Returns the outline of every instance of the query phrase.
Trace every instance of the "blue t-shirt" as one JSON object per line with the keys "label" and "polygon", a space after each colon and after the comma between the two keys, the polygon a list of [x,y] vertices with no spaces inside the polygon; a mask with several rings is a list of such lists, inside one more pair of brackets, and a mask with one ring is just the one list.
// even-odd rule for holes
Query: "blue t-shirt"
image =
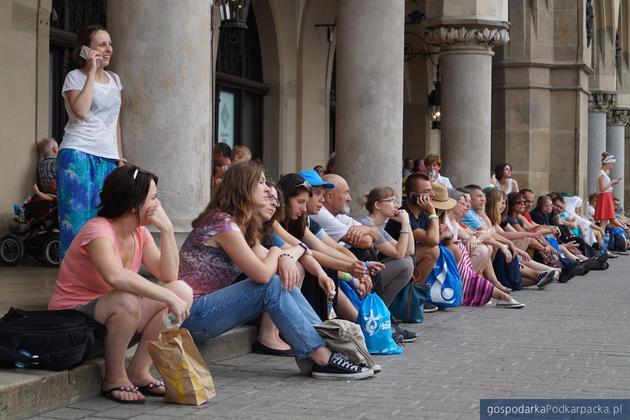
{"label": "blue t-shirt", "polygon": [[471,209],[462,217],[461,222],[471,229],[476,230],[481,228],[484,226],[482,218],[473,210]]}

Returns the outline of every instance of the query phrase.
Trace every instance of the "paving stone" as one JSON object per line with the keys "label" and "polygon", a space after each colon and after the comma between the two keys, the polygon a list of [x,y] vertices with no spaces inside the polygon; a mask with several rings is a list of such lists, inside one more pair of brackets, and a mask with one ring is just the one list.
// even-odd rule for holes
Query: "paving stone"
{"label": "paving stone", "polygon": [[96,412],[94,410],[90,410],[74,408],[70,407],[65,407],[59,409],[48,412],[46,414],[47,417],[59,419],[79,419],[89,415],[92,415]]}
{"label": "paving stone", "polygon": [[[86,414],[95,417],[148,419],[181,417],[223,419],[332,419],[339,418],[362,419],[478,419],[480,398],[627,398],[630,387],[630,307],[627,303],[630,257],[613,260],[610,269],[575,278],[566,284],[553,284],[545,291],[531,290],[514,292],[515,297],[528,306],[520,310],[499,309],[492,306],[477,308],[459,308],[427,315],[424,324],[407,324],[407,328],[420,334],[418,341],[405,346],[405,352],[399,356],[377,356],[383,372],[366,381],[320,381],[299,375],[294,362],[289,359],[251,354],[210,364],[218,395],[201,407],[177,406],[154,399],[144,406],[114,406],[100,397],[68,405],[67,409],[95,411]],[[54,411],[40,414],[48,419]]]}

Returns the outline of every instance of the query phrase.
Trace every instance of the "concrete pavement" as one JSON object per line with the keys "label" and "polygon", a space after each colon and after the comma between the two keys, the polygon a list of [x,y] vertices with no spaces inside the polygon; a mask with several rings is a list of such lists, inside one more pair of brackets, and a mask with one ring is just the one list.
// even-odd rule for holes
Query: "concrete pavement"
{"label": "concrete pavement", "polygon": [[310,419],[322,418],[393,419],[464,419],[479,418],[479,399],[484,398],[630,398],[630,257],[621,257],[612,261],[608,271],[595,271],[564,284],[553,283],[547,290],[526,290],[514,293],[517,299],[528,305],[522,310],[499,309],[492,306],[477,308],[460,308],[428,315],[425,323],[408,327],[420,333],[419,341],[407,345],[402,356],[378,356],[383,372],[369,380],[353,382],[320,381],[300,376],[292,359],[272,357],[250,354],[210,365],[217,389],[217,397],[199,408],[166,404],[155,398],[140,406],[123,406],[98,397],[45,411],[33,419],[92,419],[97,418],[136,419],[189,418]]}

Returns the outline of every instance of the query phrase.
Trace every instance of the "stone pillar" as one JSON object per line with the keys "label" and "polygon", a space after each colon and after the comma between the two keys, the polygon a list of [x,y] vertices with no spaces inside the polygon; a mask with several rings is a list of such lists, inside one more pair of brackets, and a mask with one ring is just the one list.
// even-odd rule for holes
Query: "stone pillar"
{"label": "stone pillar", "polygon": [[509,31],[503,27],[459,27],[439,26],[425,29],[424,37],[427,43],[440,46],[441,82],[442,91],[441,102],[441,156],[444,168],[441,172],[450,179],[454,187],[472,183],[485,186],[489,183],[491,170],[491,92],[493,47],[509,41]]}
{"label": "stone pillar", "polygon": [[210,162],[212,109],[211,76],[212,67],[211,2],[204,0],[171,1],[167,0],[108,0],[108,28],[112,38],[114,48],[112,69],[120,75],[123,85],[123,103],[121,117],[124,155],[129,161],[157,174],[159,178],[158,191],[162,204],[173,222],[176,232],[182,233],[191,230],[190,223],[208,203],[210,195]]}
{"label": "stone pillar", "polygon": [[400,0],[385,1],[379,0],[345,0],[337,2],[337,16],[336,109],[336,169],[346,179],[355,198],[351,206],[354,214],[363,212],[360,197],[376,186],[390,186],[400,194],[401,186],[403,119],[403,88],[404,2]]}
{"label": "stone pillar", "polygon": [[[629,111],[625,110],[613,109],[608,114],[606,136],[606,151],[614,155],[616,159],[615,165],[610,174],[611,179],[624,177],[624,172],[625,150],[624,144],[625,140],[625,126],[627,125],[629,117]],[[621,182],[613,187],[613,195],[620,200],[621,203],[624,203],[624,187],[625,179]]]}
{"label": "stone pillar", "polygon": [[616,95],[608,93],[593,93],[590,98],[589,103],[588,126],[588,165],[587,176],[588,194],[599,192],[598,179],[601,166],[601,156],[602,152],[606,151],[606,140],[607,134],[606,123],[607,113],[616,101]]}

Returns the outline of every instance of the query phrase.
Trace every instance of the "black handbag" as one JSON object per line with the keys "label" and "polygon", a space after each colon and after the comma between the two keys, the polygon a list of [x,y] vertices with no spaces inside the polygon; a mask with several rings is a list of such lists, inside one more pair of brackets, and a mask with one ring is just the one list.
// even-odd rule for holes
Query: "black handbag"
{"label": "black handbag", "polygon": [[106,334],[106,328],[82,312],[74,310],[29,311],[11,308],[0,320],[0,367],[27,367],[55,371],[73,368],[96,355],[102,348],[102,343]]}

